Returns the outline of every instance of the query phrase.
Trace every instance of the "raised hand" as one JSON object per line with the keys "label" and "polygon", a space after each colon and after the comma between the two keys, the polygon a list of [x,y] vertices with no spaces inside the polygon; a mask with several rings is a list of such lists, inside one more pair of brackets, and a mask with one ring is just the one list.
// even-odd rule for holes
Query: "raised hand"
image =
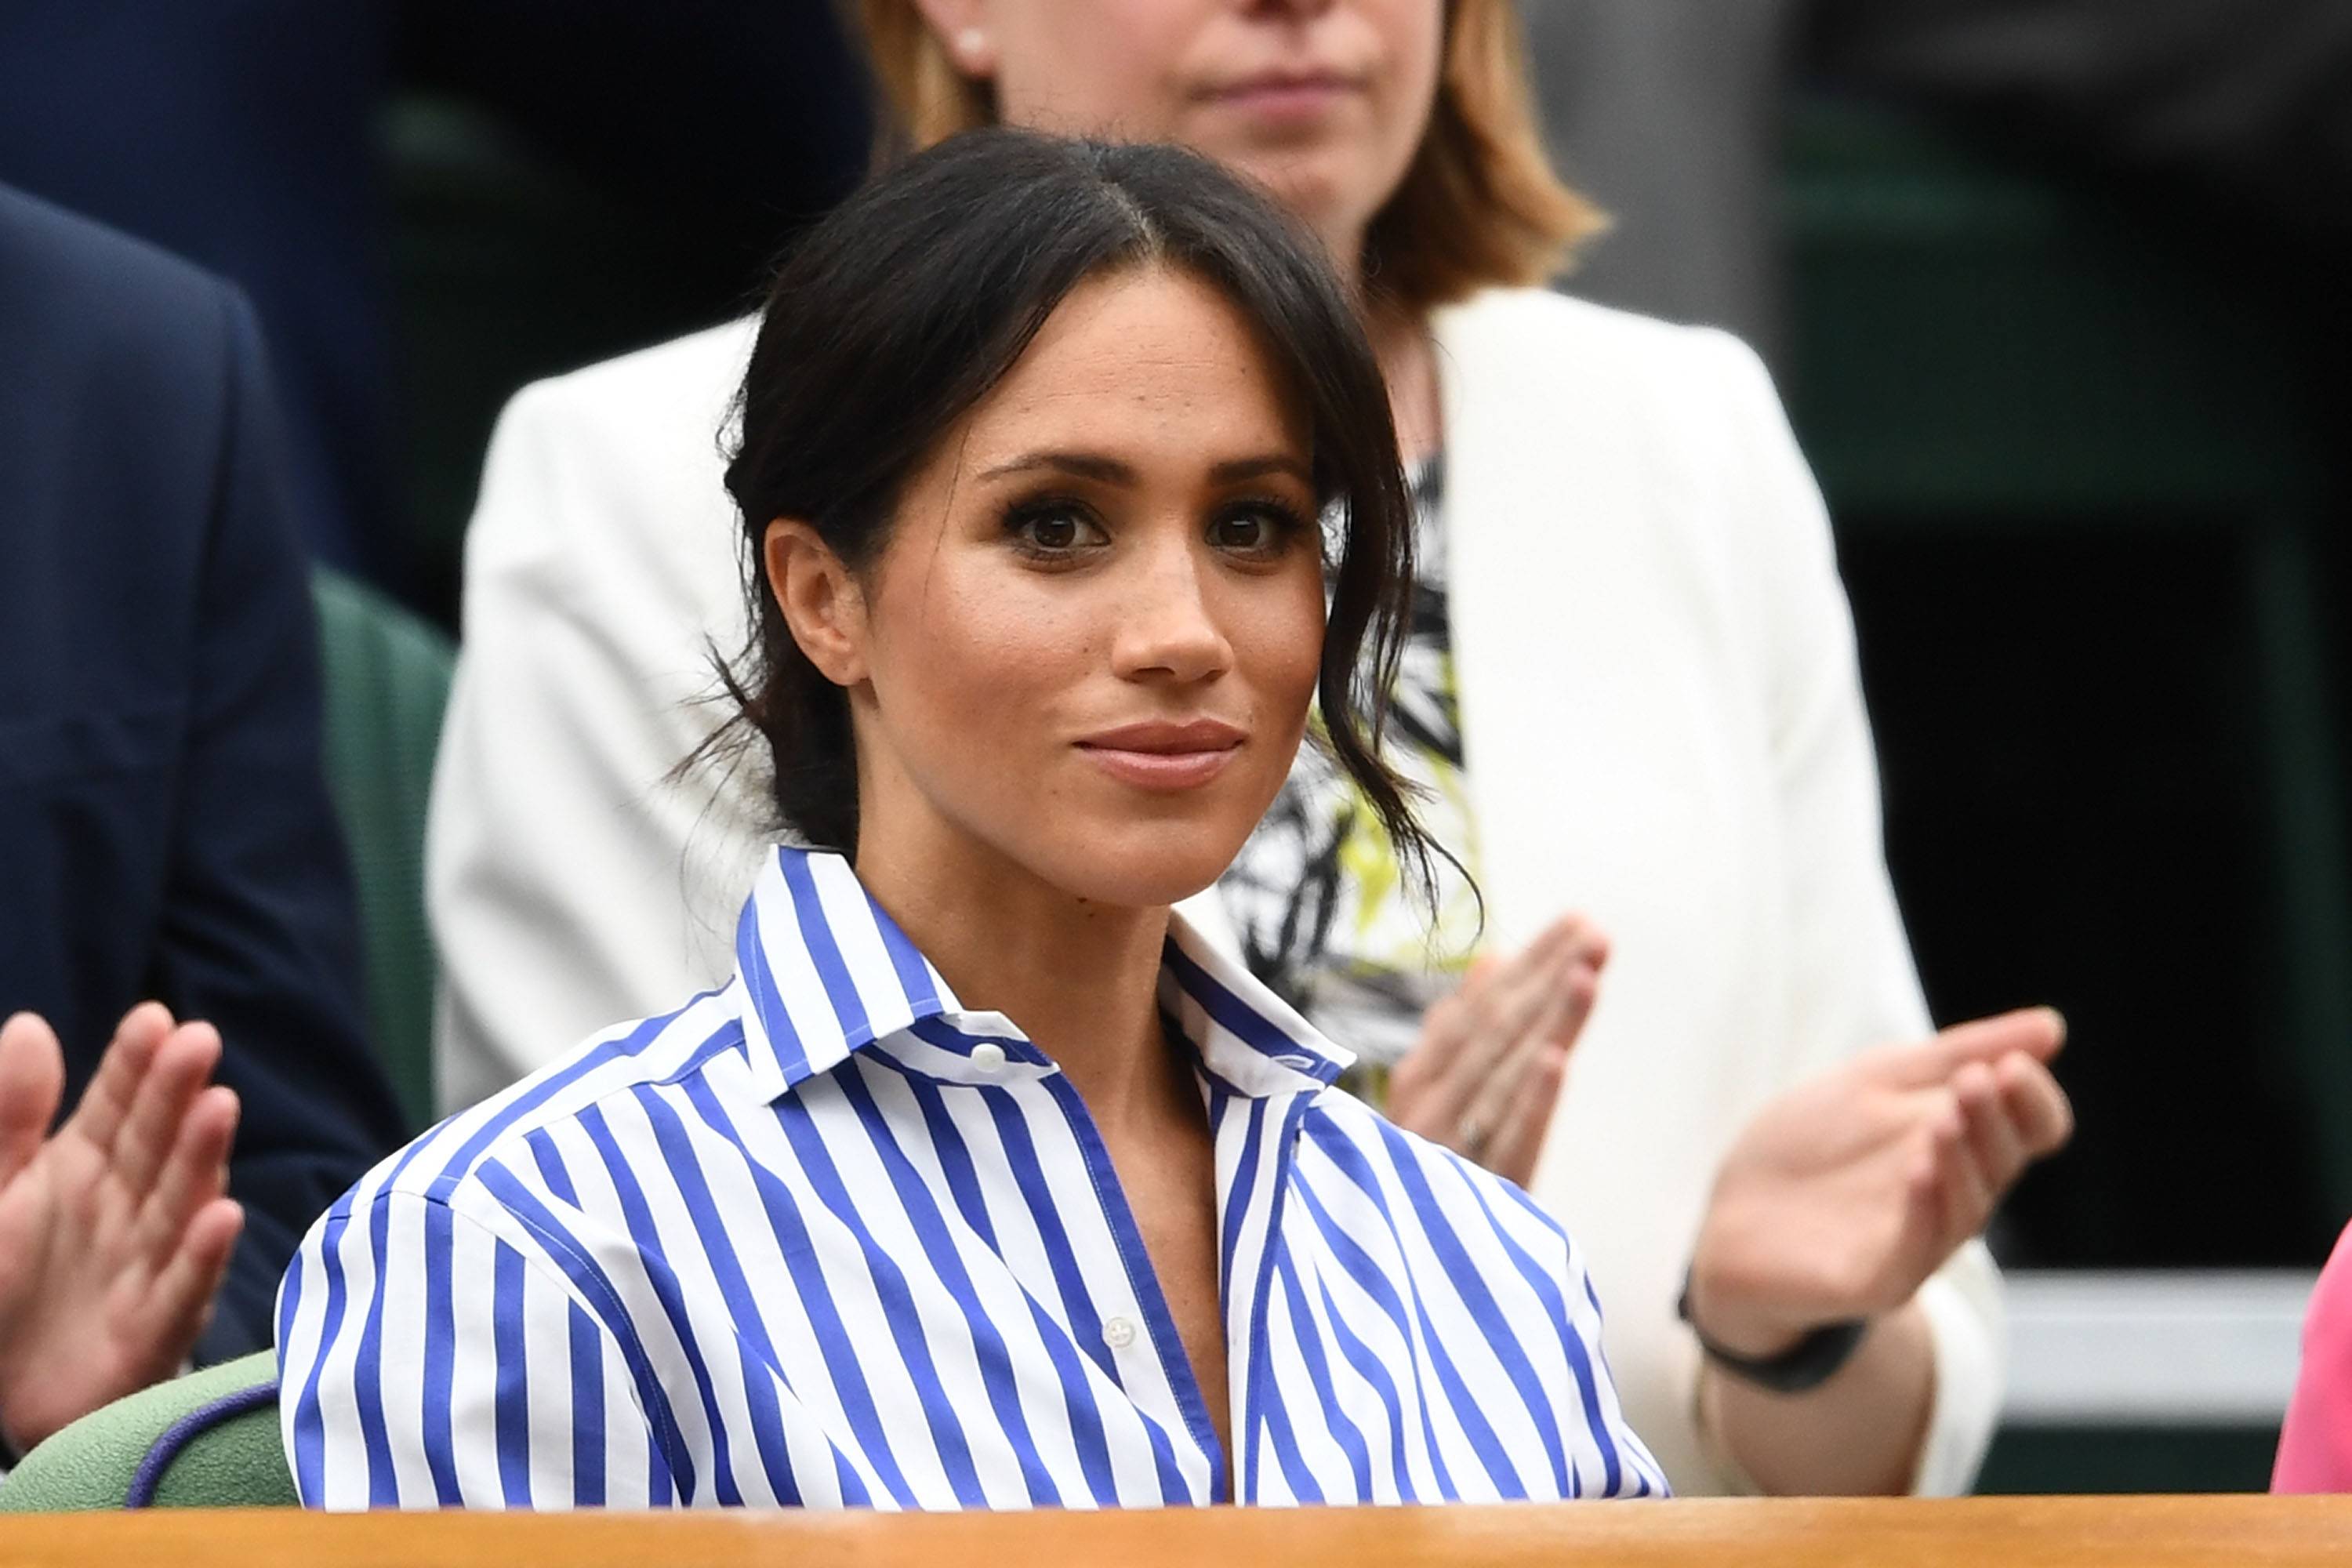
{"label": "raised hand", "polygon": [[1569,1053],[1594,1003],[1608,941],[1583,917],[1570,915],[1554,923],[1516,956],[1477,961],[1460,989],[1427,1012],[1419,1041],[1391,1072],[1386,1110],[1396,1124],[1450,1147],[1522,1185],[1529,1181],[1561,1089]]}
{"label": "raised hand", "polygon": [[2064,1021],[2050,1009],[2028,1009],[1955,1026],[1922,1044],[1874,1050],[1800,1086],[1769,1104],[1751,1121],[1721,1166],[1693,1256],[1690,1308],[1694,1321],[1710,1340],[1739,1354],[1772,1356],[1821,1324],[1886,1312],[1903,1305],[1958,1247],[1981,1232],[1994,1208],[2028,1163],[2061,1148],[2073,1132],[2072,1109],[2048,1068],[2064,1042]]}
{"label": "raised hand", "polygon": [[208,1024],[176,1025],[165,1008],[149,1002],[127,1014],[73,1116],[50,1135],[64,1085],[63,1056],[55,1034],[40,1017],[20,1013],[0,1026],[0,1430],[20,1453],[88,1411],[174,1373],[202,1330],[244,1219],[239,1205],[223,1194],[238,1106],[234,1090],[207,1084],[222,1046]]}

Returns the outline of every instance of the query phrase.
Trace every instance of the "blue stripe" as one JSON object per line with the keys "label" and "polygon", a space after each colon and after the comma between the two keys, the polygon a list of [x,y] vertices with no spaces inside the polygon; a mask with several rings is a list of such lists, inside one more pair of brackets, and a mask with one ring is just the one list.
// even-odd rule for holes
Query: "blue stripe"
{"label": "blue stripe", "polygon": [[567,1301],[572,1437],[572,1501],[579,1507],[598,1508],[605,1504],[605,1470],[604,1378],[602,1347],[594,1320],[575,1301]]}
{"label": "blue stripe", "polygon": [[[1225,1209],[1220,1248],[1220,1295],[1230,1322],[1233,1306],[1234,1268],[1256,1177],[1266,1106],[1263,1100],[1248,1100],[1248,1124],[1235,1173],[1224,1196]],[[1258,1444],[1262,1424],[1258,1418],[1258,1394],[1264,1373],[1261,1356],[1265,1347],[1264,1319],[1265,1274],[1261,1269],[1249,1334],[1251,1363],[1243,1409],[1239,1412],[1242,1454],[1240,1481],[1242,1501],[1255,1500],[1258,1494]],[[1270,1262],[1275,1241],[1270,1232],[1260,1231],[1265,1237],[1266,1262]]]}
{"label": "blue stripe", "polygon": [[868,1384],[860,1367],[860,1349],[848,1334],[817,1258],[816,1247],[800,1214],[798,1204],[776,1174],[751,1154],[706,1082],[698,1080],[683,1086],[698,1115],[744,1150],[746,1166],[789,1271],[795,1299],[818,1342],[824,1371],[833,1384],[859,1447],[893,1499],[902,1509],[918,1506],[913,1489],[906,1480],[887,1441]]}
{"label": "blue stripe", "polygon": [[[1421,1302],[1418,1284],[1400,1252],[1398,1279],[1411,1300],[1411,1317],[1406,1328],[1406,1343],[1423,1346],[1451,1414],[1461,1427],[1499,1498],[1520,1500],[1528,1495],[1519,1475],[1444,1346]],[[1397,1223],[1362,1152],[1336,1128],[1315,1139],[1317,1147],[1331,1159],[1333,1165],[1371,1201],[1388,1221],[1391,1235],[1398,1235]]]}
{"label": "blue stripe", "polygon": [[1262,1014],[1237,996],[1184,952],[1171,939],[1163,948],[1164,965],[1174,973],[1181,987],[1201,1005],[1212,1022],[1267,1058],[1298,1057],[1313,1064],[1304,1070],[1326,1084],[1335,1081],[1340,1070],[1338,1064],[1282,1030]]}
{"label": "blue stripe", "polygon": [[1484,1180],[1465,1173],[1465,1184],[1513,1264],[1545,1308],[1549,1323],[1557,1332],[1577,1387],[1581,1413],[1603,1462],[1603,1495],[1616,1496],[1622,1488],[1622,1464],[1601,1408],[1594,1371],[1586,1349],[1574,1326],[1558,1281],[1567,1276],[1568,1237],[1557,1224],[1530,1205],[1528,1211],[1543,1223],[1558,1242],[1563,1266],[1558,1270],[1545,1269],[1498,1221],[1482,1189]]}
{"label": "blue stripe", "polygon": [[772,1109],[818,1199],[855,1238],[883,1308],[883,1322],[908,1369],[920,1399],[924,1418],[952,1490],[961,1507],[986,1506],[968,1441],[940,1379],[906,1276],[867,1229],[839,1176],[805,1104],[797,1097],[787,1097]]}
{"label": "blue stripe", "polygon": [[717,1400],[714,1383],[696,1337],[678,1281],[667,1260],[655,1223],[635,1174],[619,1149],[599,1107],[585,1107],[580,1119],[611,1178],[646,1281],[666,1315],[687,1359],[709,1434],[712,1451],[712,1495],[721,1506],[740,1506],[742,1498],[733,1473],[730,1433]]}
{"label": "blue stripe", "polygon": [[[1118,1496],[1098,1394],[1092,1381],[1098,1372],[1073,1345],[1069,1326],[1048,1312],[1032,1291],[1023,1290],[1032,1321],[1055,1373],[1082,1469],[1096,1500]],[[970,1152],[935,1080],[917,1072],[877,1046],[866,1054],[901,1073],[922,1114],[960,1216],[992,1253],[1001,1254]]]}
{"label": "blue stripe", "polygon": [[[1400,1296],[1363,1247],[1331,1218],[1308,1184],[1301,1181],[1297,1192],[1332,1258],[1390,1319],[1403,1346],[1413,1380],[1414,1400],[1425,1447],[1439,1489],[1438,1500],[1452,1500],[1460,1498],[1445,1464],[1432,1419],[1429,1393],[1423,1382],[1420,1358],[1412,1352],[1415,1342],[1412,1321]],[[1381,1363],[1350,1334],[1342,1343],[1354,1342],[1371,1366],[1379,1369]],[[1403,1471],[1400,1463],[1404,1488],[1411,1492],[1409,1472]],[[1393,1384],[1390,1384],[1391,1400],[1398,1398]],[[1404,1439],[1400,1426],[1398,1440],[1400,1447]],[[1381,1379],[1390,1382],[1384,1370]]]}
{"label": "blue stripe", "polygon": [[[1401,1398],[1388,1370],[1348,1325],[1327,1282],[1318,1274],[1317,1289],[1334,1343],[1351,1368],[1381,1403],[1386,1415],[1390,1442],[1388,1460],[1398,1499],[1408,1503],[1418,1500],[1418,1490],[1412,1477]],[[1367,1488],[1363,1499],[1370,1501],[1374,1494]],[[1302,1199],[1309,1195],[1301,1188]]]}
{"label": "blue stripe", "polygon": [[825,919],[823,906],[804,856],[783,853],[777,858],[805,949],[832,1007],[845,1042],[854,1047],[874,1037],[866,1010]]}
{"label": "blue stripe", "polygon": [[1033,1194],[1025,1205],[1035,1224],[1062,1309],[1063,1319],[1077,1340],[1080,1349],[1114,1387],[1124,1387],[1110,1351],[1088,1327],[1100,1324],[1103,1316],[1095,1305],[1071,1241],[1054,1202],[1051,1188],[1017,1100],[1003,1088],[987,1085],[977,1089],[996,1128],[1010,1168],[1011,1184],[1022,1194]]}
{"label": "blue stripe", "polygon": [[[401,1500],[383,1403],[382,1347],[386,1293],[381,1282],[368,1299],[354,1361],[354,1413],[360,1427],[368,1479],[370,1508],[395,1507]],[[367,1215],[369,1245],[375,1279],[380,1282],[386,1278],[391,1201],[396,1183],[425,1145],[421,1141],[403,1152],[377,1188]]]}
{"label": "blue stripe", "polygon": [[[1374,1496],[1370,1450],[1359,1427],[1347,1413],[1332,1380],[1330,1370],[1294,1264],[1286,1252],[1278,1260],[1276,1276],[1294,1327],[1295,1342],[1320,1405],[1321,1424],[1330,1430],[1349,1463],[1358,1500],[1370,1500]],[[1290,1443],[1288,1413],[1286,1409],[1275,1423],[1278,1442]]]}
{"label": "blue stripe", "polygon": [[524,1258],[502,1239],[494,1242],[492,1314],[496,1376],[495,1428],[501,1495],[507,1507],[528,1510],[533,1505],[530,1489],[530,1405],[524,1313]]}
{"label": "blue stripe", "polygon": [[939,1085],[927,1075],[917,1073],[877,1045],[867,1054],[901,1073],[916,1102],[959,1215],[991,1252],[1000,1252],[983,1191],[968,1145],[947,1107]]}
{"label": "blue stripe", "polygon": [[[1069,1123],[1160,1365],[1195,1444],[1210,1463],[1212,1503],[1230,1501],[1226,1457],[1130,1206],[1089,1111],[1066,1077],[1058,1074],[1038,1080],[1051,1093]],[[1191,1500],[1192,1493],[1163,1430],[1155,1420],[1149,1427],[1163,1493],[1168,1498]],[[1031,1203],[1043,1228],[1055,1199],[1051,1189],[1041,1178],[1037,1185],[1024,1189],[1035,1194]],[[1072,1321],[1075,1332],[1099,1342],[1099,1318],[1091,1316]]]}
{"label": "blue stripe", "polygon": [[330,1351],[335,1345],[346,1310],[346,1292],[339,1248],[349,1220],[348,1211],[331,1211],[323,1218],[318,1247],[325,1292],[318,1349],[302,1384],[293,1423],[294,1464],[299,1498],[309,1506],[323,1507],[324,1431],[319,1387]]}
{"label": "blue stripe", "polygon": [[[428,1196],[446,1201],[452,1187],[470,1171],[485,1152],[517,1125],[582,1079],[621,1058],[636,1055],[659,1037],[671,1023],[714,993],[705,992],[675,1011],[637,1023],[625,1034],[598,1043],[569,1064],[504,1103],[483,1121],[448,1159],[426,1191]],[[434,1144],[449,1125],[446,1123],[412,1145],[402,1164]]]}
{"label": "blue stripe", "polygon": [[738,1346],[749,1346],[753,1363],[743,1368],[742,1387],[752,1422],[752,1436],[770,1489],[781,1504],[795,1507],[803,1500],[785,1442],[782,1415],[772,1379],[764,1373],[783,1371],[762,1314],[746,1278],[686,1130],[660,1093],[642,1086],[634,1094],[663,1155],[663,1166],[675,1185],[726,1306]]}
{"label": "blue stripe", "polygon": [[282,1382],[284,1375],[284,1358],[289,1349],[293,1327],[299,1311],[304,1260],[301,1251],[298,1249],[278,1288],[273,1347]]}
{"label": "blue stripe", "polygon": [[546,1255],[587,1299],[605,1333],[610,1336],[630,1371],[639,1404],[653,1429],[649,1447],[660,1482],[656,1494],[665,1496],[670,1491],[672,1466],[687,1494],[694,1489],[696,1472],[665,1389],[614,1284],[560,1226],[552,1213],[509,1171],[492,1160],[478,1166],[475,1175],[496,1200],[540,1241]]}
{"label": "blue stripe", "polygon": [[801,1082],[810,1072],[810,1063],[799,1034],[793,1025],[759,937],[759,905],[756,900],[746,908],[738,924],[736,949],[739,975],[752,1010],[766,1033],[787,1085]]}
{"label": "blue stripe", "polygon": [[1485,1278],[1458,1239],[1431,1190],[1415,1147],[1405,1133],[1382,1120],[1374,1123],[1381,1131],[1391,1161],[1429,1245],[1465,1308],[1470,1311],[1513,1385],[1542,1440],[1559,1495],[1569,1495],[1570,1483],[1563,1439],[1554,1407],[1507,1319],[1486,1289]]}
{"label": "blue stripe", "polygon": [[1042,1506],[1058,1506],[1063,1500],[1052,1477],[1039,1459],[1013,1373],[1013,1357],[1001,1332],[988,1318],[940,1211],[919,1173],[898,1145],[891,1130],[854,1065],[836,1075],[835,1080],[862,1123],[923,1250],[924,1259],[964,1314],[974,1339],[976,1354],[991,1408],[1017,1454],[1031,1502]]}
{"label": "blue stripe", "polygon": [[[1251,1414],[1251,1442],[1266,1424],[1263,1412],[1275,1391],[1268,1339],[1274,1268],[1284,1252],[1281,1241],[1286,1196],[1291,1184],[1298,1128],[1315,1096],[1309,1092],[1287,1097],[1273,1149],[1274,1173],[1267,1185],[1266,1210],[1257,1222],[1266,1240],[1255,1289],[1250,1384],[1246,1398]],[[1253,1138],[1262,1130],[1263,1117],[1254,1113],[1268,1102],[1254,1101]],[[1239,1201],[1246,1189],[1238,1187],[1228,1202]]]}
{"label": "blue stripe", "polygon": [[461,1506],[464,1500],[457,1468],[452,1417],[455,1354],[454,1249],[454,1215],[445,1204],[428,1201],[424,1206],[425,1317],[423,1351],[422,1447],[441,1507]]}
{"label": "blue stripe", "polygon": [[541,1180],[552,1196],[562,1203],[575,1208],[579,1206],[576,1192],[552,1138],[546,1129],[541,1128],[527,1133],[525,1140]]}

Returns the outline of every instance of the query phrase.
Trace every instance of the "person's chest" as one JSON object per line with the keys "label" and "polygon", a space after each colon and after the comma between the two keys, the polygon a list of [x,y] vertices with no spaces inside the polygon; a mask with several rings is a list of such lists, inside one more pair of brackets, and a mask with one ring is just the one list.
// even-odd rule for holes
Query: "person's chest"
{"label": "person's chest", "polygon": [[[685,1180],[644,1183],[637,1220],[604,1225],[592,1184],[580,1186],[589,1243],[648,1342],[694,1483],[687,1501],[938,1509],[1559,1495],[1532,1417],[1494,1419],[1532,1459],[1486,1461],[1506,1441],[1465,1425],[1427,1352],[1431,1337],[1485,1309],[1443,1285],[1415,1289],[1416,1262],[1385,1222],[1376,1194],[1346,1174],[1302,1183],[1299,1126],[1310,1097],[1224,1098],[1213,1110],[1214,1230],[1175,1224],[1156,1196],[1137,1203],[1065,1080],[1009,1063],[999,1082],[948,1082],[882,1063],[877,1052],[749,1115],[660,1085],[639,1093],[646,1136]],[[615,1147],[638,1142],[626,1107],[608,1110]],[[1221,1381],[1213,1401],[1195,1370]]]}

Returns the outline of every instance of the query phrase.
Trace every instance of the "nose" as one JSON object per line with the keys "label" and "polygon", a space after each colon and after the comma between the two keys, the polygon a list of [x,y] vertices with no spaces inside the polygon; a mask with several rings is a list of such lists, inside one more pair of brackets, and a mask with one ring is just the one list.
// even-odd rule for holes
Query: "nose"
{"label": "nose", "polygon": [[1114,671],[1123,679],[1191,684],[1214,679],[1233,668],[1234,651],[1211,604],[1200,561],[1186,542],[1172,538],[1138,561],[1113,642]]}

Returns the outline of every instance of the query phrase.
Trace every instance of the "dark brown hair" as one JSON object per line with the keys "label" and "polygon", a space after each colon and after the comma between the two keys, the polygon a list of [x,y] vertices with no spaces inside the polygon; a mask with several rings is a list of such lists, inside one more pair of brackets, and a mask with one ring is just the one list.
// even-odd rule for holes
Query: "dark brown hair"
{"label": "dark brown hair", "polygon": [[816,846],[854,853],[858,824],[856,756],[846,695],[813,666],[791,635],[760,564],[766,529],[779,517],[807,522],[853,573],[869,569],[887,544],[904,486],[950,430],[1009,371],[1061,300],[1085,280],[1129,268],[1175,268],[1215,289],[1251,322],[1309,427],[1318,501],[1340,518],[1318,688],[1322,743],[1378,816],[1405,866],[1425,884],[1430,846],[1379,749],[1412,589],[1412,515],[1381,374],[1347,294],[1313,237],[1279,205],[1203,157],[1174,148],[1066,141],[1002,129],[955,137],[877,178],[807,235],[775,280],[739,398],[739,432],[725,477],[743,524],[754,644],[727,680],[745,722],[767,742],[781,826]]}

